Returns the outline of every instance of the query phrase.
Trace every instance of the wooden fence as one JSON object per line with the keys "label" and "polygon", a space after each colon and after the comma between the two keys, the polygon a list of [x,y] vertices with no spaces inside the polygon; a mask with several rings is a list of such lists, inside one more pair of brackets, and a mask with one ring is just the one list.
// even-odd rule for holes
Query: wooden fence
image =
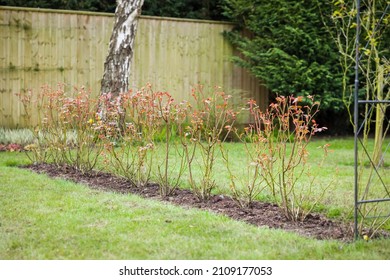
{"label": "wooden fence", "polygon": [[[32,90],[37,93],[43,85],[55,86],[59,83],[65,84],[68,90],[75,86],[84,86],[91,89],[94,94],[98,94],[114,18],[112,14],[4,7],[0,7],[0,127],[21,127],[32,124],[34,117],[27,124],[23,117],[24,111],[16,93]],[[188,99],[192,87],[199,83],[209,87],[219,86],[240,99],[249,97],[255,99],[263,108],[268,101],[268,91],[244,70],[235,66],[228,60],[234,50],[224,38],[222,33],[233,28],[233,24],[218,22],[141,16],[139,23],[133,61],[131,68],[130,83],[134,90],[150,82],[155,90],[170,92],[176,99]]]}

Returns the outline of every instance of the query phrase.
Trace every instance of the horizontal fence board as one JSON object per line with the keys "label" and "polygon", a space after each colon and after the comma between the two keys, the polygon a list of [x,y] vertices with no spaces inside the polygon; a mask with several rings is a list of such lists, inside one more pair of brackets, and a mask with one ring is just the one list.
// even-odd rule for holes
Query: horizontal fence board
{"label": "horizontal fence board", "polygon": [[[112,14],[51,10],[0,7],[0,126],[13,128],[33,125],[37,120],[36,112],[32,112],[32,119],[26,119],[23,107],[15,93],[24,93],[31,90],[37,93],[44,84],[55,88],[58,83],[64,83],[66,91],[72,91],[76,87],[86,86],[96,97],[99,93],[103,69],[113,25],[114,18]],[[130,87],[135,90],[151,82],[154,90],[170,92],[178,100],[189,99],[192,87],[200,83],[211,89],[215,86],[220,86],[225,91],[235,96],[236,103],[248,98],[254,99],[264,108],[268,101],[268,90],[243,69],[232,64],[229,60],[234,51],[221,33],[230,30],[235,26],[229,23],[222,22],[150,17],[140,16],[137,34],[135,42],[133,62],[130,71]]]}

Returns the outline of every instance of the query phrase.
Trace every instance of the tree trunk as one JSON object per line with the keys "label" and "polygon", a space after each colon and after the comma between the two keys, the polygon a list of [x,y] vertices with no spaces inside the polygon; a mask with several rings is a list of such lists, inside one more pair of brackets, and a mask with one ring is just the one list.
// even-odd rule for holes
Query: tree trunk
{"label": "tree trunk", "polygon": [[118,0],[115,15],[115,21],[113,31],[110,39],[109,50],[104,66],[104,71],[103,78],[101,82],[101,94],[111,94],[112,97],[117,97],[121,93],[127,92],[129,89],[129,80],[130,69],[133,53],[133,48],[137,27],[138,20],[144,0]]}

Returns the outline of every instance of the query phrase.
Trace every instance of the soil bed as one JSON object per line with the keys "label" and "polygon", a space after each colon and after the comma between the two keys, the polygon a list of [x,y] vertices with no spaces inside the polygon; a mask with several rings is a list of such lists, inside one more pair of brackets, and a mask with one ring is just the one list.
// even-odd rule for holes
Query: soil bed
{"label": "soil bed", "polygon": [[[23,167],[39,173],[44,173],[51,177],[61,178],[88,185],[91,188],[106,191],[111,191],[125,194],[129,193],[138,195],[145,198],[151,198],[172,203],[187,208],[197,208],[210,211],[228,216],[234,219],[244,221],[253,225],[286,230],[295,232],[302,235],[318,239],[335,239],[345,241],[349,241],[353,240],[352,225],[331,220],[320,214],[310,214],[304,222],[294,222],[290,221],[285,218],[281,208],[274,204],[261,202],[255,202],[251,208],[240,208],[232,198],[224,195],[215,195],[207,202],[200,202],[190,190],[176,189],[174,194],[167,198],[161,198],[157,184],[148,184],[147,186],[140,188],[133,186],[130,181],[120,178],[108,173],[98,172],[92,172],[84,174],[72,167],[64,166],[60,168],[55,165],[47,164],[36,164]],[[381,236],[389,237],[389,233],[382,232]]]}

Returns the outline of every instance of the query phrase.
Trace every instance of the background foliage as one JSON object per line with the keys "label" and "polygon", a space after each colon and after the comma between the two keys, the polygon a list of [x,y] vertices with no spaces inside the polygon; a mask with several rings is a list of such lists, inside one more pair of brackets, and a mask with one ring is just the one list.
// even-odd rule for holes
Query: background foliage
{"label": "background foliage", "polygon": [[[235,0],[226,0],[223,5],[225,17],[237,24],[237,29],[225,34],[231,43],[239,50],[239,55],[232,58],[237,64],[246,68],[255,76],[264,82],[266,86],[275,93],[285,95],[314,95],[321,100],[321,113],[318,119],[321,123],[331,127],[331,132],[344,131],[348,124],[345,120],[344,108],[341,98],[341,70],[339,64],[339,54],[330,34],[323,21],[330,20],[331,6],[328,2],[321,0],[317,1],[301,0],[297,1]],[[335,119],[341,120],[339,124],[334,124]]]}
{"label": "background foliage", "polygon": [[13,6],[25,7],[40,8],[61,9],[78,10],[92,11],[107,12],[114,12],[116,7],[116,0],[88,0],[84,1],[72,0],[15,0],[1,0],[0,5]]}
{"label": "background foliage", "polygon": [[163,0],[157,1],[149,0],[145,0],[142,13],[143,15],[162,16],[170,17],[191,18],[197,19],[218,20],[222,20],[226,19],[222,13],[222,9],[221,4],[225,0]]}
{"label": "background foliage", "polygon": [[[220,4],[224,0],[157,0],[145,0],[142,10],[142,15],[158,16],[171,17],[190,18],[199,19],[220,20],[225,18],[222,14],[222,9]],[[79,10],[105,12],[115,12],[116,2],[115,0],[87,0],[83,1],[73,0],[1,0],[0,5],[14,6],[39,8],[62,9]]]}

